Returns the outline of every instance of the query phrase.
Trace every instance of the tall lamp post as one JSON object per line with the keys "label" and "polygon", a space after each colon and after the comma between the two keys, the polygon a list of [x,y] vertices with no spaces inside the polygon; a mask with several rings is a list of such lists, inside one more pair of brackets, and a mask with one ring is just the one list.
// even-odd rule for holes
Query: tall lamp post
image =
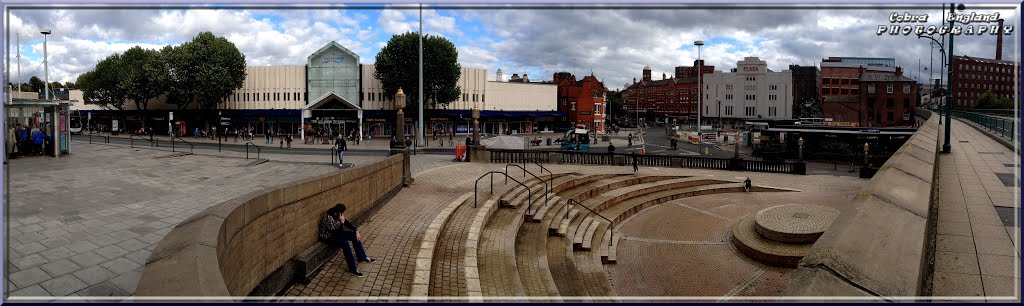
{"label": "tall lamp post", "polygon": [[[698,98],[697,102],[698,114],[697,131],[700,144],[703,146],[702,129],[701,123],[702,121],[702,115],[701,117],[702,110],[700,107],[704,98],[702,90],[703,89],[702,78],[702,67],[703,63],[701,59],[701,48],[704,44],[704,41],[698,40],[693,43],[698,47],[698,72],[697,70],[698,78]],[[700,150],[703,156],[703,150]]]}
{"label": "tall lamp post", "polygon": [[395,148],[401,150],[403,157],[403,185],[408,186],[412,184],[413,180],[411,174],[409,148],[405,146],[404,123],[404,113],[403,109],[406,105],[406,96],[401,88],[399,88],[395,96],[395,108],[397,109],[396,116],[397,121],[396,126],[398,127],[396,130],[396,143],[392,144]]}
{"label": "tall lamp post", "polygon": [[44,58],[43,62],[44,66],[44,94],[45,100],[50,100],[49,84],[48,73],[48,58],[47,39],[47,35],[51,34],[51,31],[48,29],[43,29],[40,33],[44,35]]}
{"label": "tall lamp post", "polygon": [[[948,76],[948,81],[949,85],[946,94],[946,121],[944,142],[942,152],[947,153],[951,153],[950,137],[951,139],[951,125],[952,99],[953,86],[952,82],[953,78],[953,72],[955,68],[953,64],[955,56],[954,55],[954,35],[950,34],[949,37]],[[950,13],[953,14],[954,6],[957,10],[961,11],[965,10],[965,6],[963,4],[955,5],[951,2],[950,7]],[[952,28],[954,24],[953,18],[949,18],[949,27]]]}

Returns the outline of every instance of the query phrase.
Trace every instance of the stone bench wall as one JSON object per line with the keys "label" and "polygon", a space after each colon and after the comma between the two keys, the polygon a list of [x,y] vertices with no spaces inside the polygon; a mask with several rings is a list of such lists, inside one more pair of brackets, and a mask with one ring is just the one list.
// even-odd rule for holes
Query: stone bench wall
{"label": "stone bench wall", "polygon": [[879,170],[873,178],[814,245],[809,255],[802,260],[791,278],[783,295],[788,296],[914,296],[922,295],[928,267],[926,258],[930,251],[930,236],[935,224],[928,221],[934,218],[932,202],[938,159],[940,128],[937,115],[919,114],[926,119],[919,129]]}
{"label": "stone bench wall", "polygon": [[274,272],[290,263],[291,259],[317,242],[318,221],[327,210],[339,202],[347,206],[346,216],[356,220],[377,205],[389,199],[403,186],[403,155],[395,155],[384,160],[346,171],[242,195],[204,210],[179,224],[160,242],[148,260],[136,292],[136,296],[246,296]]}

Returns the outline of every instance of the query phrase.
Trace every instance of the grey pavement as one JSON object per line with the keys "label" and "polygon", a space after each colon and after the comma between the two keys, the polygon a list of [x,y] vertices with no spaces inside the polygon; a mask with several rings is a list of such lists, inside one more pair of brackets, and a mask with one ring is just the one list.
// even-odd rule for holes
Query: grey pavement
{"label": "grey pavement", "polygon": [[[339,171],[380,160],[386,156],[346,156],[344,169],[332,164],[329,155],[305,155],[267,154],[260,157],[270,160],[256,165],[253,159],[244,159],[244,152],[236,152],[196,149],[195,154],[182,156],[167,149],[129,148],[123,145],[90,144],[74,140],[71,147],[73,155],[58,157],[33,157],[12,159],[8,165],[7,208],[6,214],[7,296],[127,296],[133,294],[145,262],[160,240],[181,221],[211,206],[239,195],[277,185]],[[452,163],[450,155],[413,155],[412,164],[415,173]]]}

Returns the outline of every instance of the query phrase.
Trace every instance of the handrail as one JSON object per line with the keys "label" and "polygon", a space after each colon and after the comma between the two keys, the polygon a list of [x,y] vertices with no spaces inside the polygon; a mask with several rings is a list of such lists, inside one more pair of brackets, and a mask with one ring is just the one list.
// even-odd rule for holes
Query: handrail
{"label": "handrail", "polygon": [[190,143],[191,142],[186,141],[179,136],[175,136],[171,138],[172,148],[172,152],[175,152],[175,141],[173,140],[177,139],[189,145],[190,147],[190,153],[194,153],[194,144]]}
{"label": "handrail", "polygon": [[249,147],[250,145],[256,148],[257,150],[257,159],[261,158],[260,157],[261,148],[257,145],[255,144],[251,141],[250,141],[246,143],[246,159],[249,159]]}
{"label": "handrail", "polygon": [[[545,196],[545,205],[547,205],[550,197],[551,186],[550,185],[551,181],[546,182],[531,172],[527,172],[523,167],[524,173],[524,178],[526,173],[528,173],[542,183],[546,189]],[[505,171],[506,175],[506,184],[509,177],[507,174],[508,172],[508,166],[512,166],[521,167],[517,164],[510,164],[512,163],[506,165]],[[533,205],[529,205],[527,210],[527,214],[530,214],[532,206]]]}
{"label": "handrail", "polygon": [[[151,143],[151,148],[154,144],[154,142],[141,136],[133,134],[129,134],[130,144],[130,148],[134,148],[134,138],[137,137],[142,140],[144,140]],[[156,147],[159,147],[157,144]]]}
{"label": "handrail", "polygon": [[[611,231],[609,246],[611,246],[614,239],[614,233],[615,229],[613,221],[605,217],[585,206],[581,202],[577,201],[573,198],[569,198],[567,201],[567,215],[568,213],[568,206],[575,202],[578,206],[583,208],[587,210],[593,214],[604,219],[610,223],[610,227]],[[574,237],[579,229],[578,225],[574,231],[573,235]]]}
{"label": "handrail", "polygon": [[501,174],[506,176],[525,188],[526,188],[529,193],[528,203],[532,203],[532,189],[528,188],[527,185],[515,179],[510,177],[505,173],[497,171],[491,171],[484,174],[475,181],[474,188],[474,208],[478,207],[477,206],[478,182],[485,176],[491,176],[490,185],[490,193],[494,194],[493,193],[493,174]]}
{"label": "handrail", "polygon": [[548,169],[542,165],[539,161],[543,161],[541,159],[537,158],[525,158],[524,161],[529,161],[537,165],[538,166],[542,169],[542,173],[543,175],[543,171],[547,171],[549,174],[549,180],[553,181],[553,172]]}

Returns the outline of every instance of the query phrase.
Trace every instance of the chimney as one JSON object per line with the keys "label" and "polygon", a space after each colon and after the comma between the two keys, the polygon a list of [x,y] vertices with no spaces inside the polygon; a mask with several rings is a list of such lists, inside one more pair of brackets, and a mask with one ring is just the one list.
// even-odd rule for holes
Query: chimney
{"label": "chimney", "polygon": [[996,51],[995,60],[1001,60],[1002,56],[1003,34],[1004,36],[1003,26],[1004,20],[999,18],[998,23],[999,31],[998,33],[996,47]]}
{"label": "chimney", "polygon": [[663,78],[661,79],[665,80],[667,78],[665,73],[663,73]]}
{"label": "chimney", "polygon": [[523,82],[529,82],[529,80],[527,74],[524,74],[523,77]]}
{"label": "chimney", "polygon": [[895,72],[896,76],[902,76],[902,71],[901,67],[897,66]]}

